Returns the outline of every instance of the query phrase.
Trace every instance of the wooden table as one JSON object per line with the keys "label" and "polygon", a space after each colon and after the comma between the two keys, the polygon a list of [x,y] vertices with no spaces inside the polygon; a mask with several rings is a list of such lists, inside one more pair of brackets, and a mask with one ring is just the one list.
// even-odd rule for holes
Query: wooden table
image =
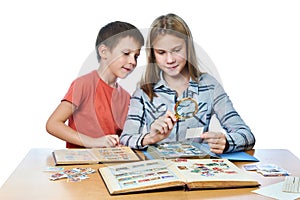
{"label": "wooden table", "polygon": [[[74,200],[101,199],[128,199],[132,200],[137,199],[149,199],[153,200],[166,199],[182,199],[186,200],[199,199],[236,199],[240,200],[245,199],[249,200],[262,199],[269,199],[269,198],[250,192],[257,188],[224,189],[210,190],[197,190],[193,191],[173,190],[166,190],[132,194],[118,195],[110,195],[99,173],[89,175],[89,179],[78,182],[67,182],[65,179],[56,181],[50,181],[49,177],[51,173],[43,171],[49,166],[54,166],[53,158],[51,153],[53,149],[31,149],[23,160],[0,189],[0,199],[6,200],[25,199],[33,200],[38,199],[38,200],[45,199],[65,200],[70,199]],[[247,152],[259,159],[261,163],[275,164],[287,170],[295,176],[300,176],[300,160],[289,151],[285,149],[258,149]],[[248,173],[261,183],[260,187],[265,186],[283,181],[285,177],[265,177],[255,172]],[[81,165],[78,167],[90,167],[97,170],[102,164],[96,164],[94,165]],[[246,164],[250,164],[250,162],[235,162],[236,165],[241,168]],[[67,169],[79,166],[74,165],[70,166],[63,166]]]}

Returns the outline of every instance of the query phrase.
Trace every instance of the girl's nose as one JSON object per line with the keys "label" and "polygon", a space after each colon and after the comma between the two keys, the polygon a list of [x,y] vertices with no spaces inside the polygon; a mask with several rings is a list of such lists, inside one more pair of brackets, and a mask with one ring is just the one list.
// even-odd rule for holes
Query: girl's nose
{"label": "girl's nose", "polygon": [[174,61],[175,60],[173,55],[172,52],[168,52],[167,55],[167,63],[173,63]]}

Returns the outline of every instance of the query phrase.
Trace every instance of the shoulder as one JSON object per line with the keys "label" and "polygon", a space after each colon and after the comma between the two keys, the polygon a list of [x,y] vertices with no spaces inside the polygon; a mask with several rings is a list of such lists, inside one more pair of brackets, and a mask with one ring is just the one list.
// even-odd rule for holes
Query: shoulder
{"label": "shoulder", "polygon": [[221,86],[220,82],[213,76],[207,73],[203,73],[200,77],[199,79],[199,83],[200,87],[202,85],[210,85],[217,86]]}
{"label": "shoulder", "polygon": [[119,93],[123,93],[122,94],[130,97],[130,95],[128,91],[123,88],[119,83],[117,89]]}
{"label": "shoulder", "polygon": [[132,96],[135,96],[140,97],[144,95],[145,94],[143,90],[139,87],[138,86],[134,92],[133,92]]}
{"label": "shoulder", "polygon": [[91,82],[91,80],[97,79],[98,81],[99,77],[98,74],[96,70],[94,70],[88,73],[78,77],[75,81],[80,82]]}
{"label": "shoulder", "polygon": [[145,101],[150,101],[149,97],[144,91],[144,90],[139,87],[136,87],[138,88],[134,91],[132,96],[138,97],[144,100]]}
{"label": "shoulder", "polygon": [[73,85],[76,84],[76,86],[80,86],[87,87],[93,85],[98,82],[99,78],[99,77],[96,70],[94,70],[88,73],[78,77],[73,81]]}
{"label": "shoulder", "polygon": [[199,82],[208,82],[213,83],[214,82],[218,82],[213,76],[207,73],[203,73],[200,77]]}
{"label": "shoulder", "polygon": [[142,102],[146,102],[150,101],[150,100],[147,94],[139,87],[137,87],[135,91],[133,93],[131,97],[131,99],[136,99]]}

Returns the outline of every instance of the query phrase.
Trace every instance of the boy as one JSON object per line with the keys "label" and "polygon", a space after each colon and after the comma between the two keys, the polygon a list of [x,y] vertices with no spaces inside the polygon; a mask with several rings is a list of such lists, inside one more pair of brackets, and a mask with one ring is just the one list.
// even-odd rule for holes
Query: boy
{"label": "boy", "polygon": [[[134,70],[137,64],[137,59],[140,53],[140,49],[144,44],[144,38],[140,31],[134,26],[125,22],[116,21],[106,25],[99,31],[96,42],[96,47],[97,57],[100,64],[99,68],[74,80],[64,98],[49,118],[46,124],[46,129],[48,133],[67,142],[66,147],[70,148],[89,147],[87,148],[100,147],[111,147],[119,145],[119,136],[122,131],[127,114],[130,96],[117,82],[117,78],[124,78]],[[64,124],[68,119],[68,125]]]}

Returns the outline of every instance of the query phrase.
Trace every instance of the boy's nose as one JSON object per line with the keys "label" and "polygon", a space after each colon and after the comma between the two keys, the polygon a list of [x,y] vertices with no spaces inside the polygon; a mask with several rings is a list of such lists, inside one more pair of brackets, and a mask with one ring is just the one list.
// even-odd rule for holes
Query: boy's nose
{"label": "boy's nose", "polygon": [[134,56],[129,56],[129,63],[134,65],[135,66],[137,62],[136,59],[136,57]]}

